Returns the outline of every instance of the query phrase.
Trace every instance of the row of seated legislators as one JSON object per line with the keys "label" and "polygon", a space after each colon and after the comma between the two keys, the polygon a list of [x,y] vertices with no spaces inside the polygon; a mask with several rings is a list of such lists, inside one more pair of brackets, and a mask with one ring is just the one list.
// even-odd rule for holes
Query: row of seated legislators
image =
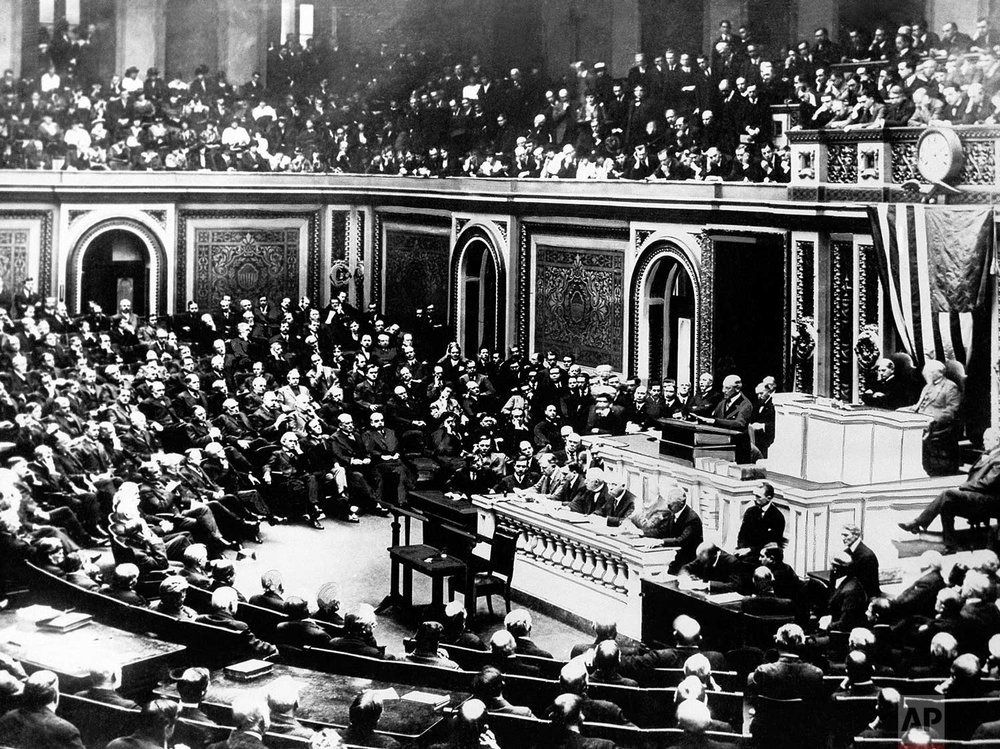
{"label": "row of seated legislators", "polygon": [[[358,310],[340,292],[321,310],[306,299],[221,299],[210,312],[192,302],[176,316],[139,319],[126,299],[113,316],[94,305],[75,317],[55,298],[41,298],[30,280],[2,296],[2,429],[7,451],[0,474],[0,560],[6,568],[21,558],[65,582],[135,608],[238,632],[248,653],[273,659],[281,647],[311,647],[380,660],[392,657],[450,671],[477,649],[475,697],[455,715],[449,746],[488,746],[499,739],[488,727],[492,711],[519,704],[517,691],[503,692],[504,680],[547,676],[560,692],[543,704],[520,705],[553,725],[545,746],[607,746],[587,733],[586,725],[646,723],[633,706],[587,695],[601,684],[651,688],[657,668],[682,669],[688,686],[678,684],[663,718],[684,729],[687,745],[710,746],[705,731],[742,730],[742,717],[720,713],[712,699],[722,680],[758,710],[749,728],[758,745],[776,746],[772,731],[786,722],[765,710],[768,700],[802,699],[806,704],[877,693],[869,718],[875,736],[895,735],[903,724],[894,720],[922,676],[936,680],[930,692],[955,703],[990,696],[1000,657],[1000,611],[997,607],[997,556],[986,549],[947,564],[933,551],[923,556],[920,576],[892,599],[880,590],[878,562],[856,526],[844,527],[829,587],[799,578],[784,560],[785,523],[770,483],[760,482],[731,553],[704,539],[700,518],[679,486],[644,505],[611,479],[581,435],[619,434],[653,428],[661,417],[688,417],[745,430],[748,455],[767,451],[773,380],[766,378],[748,399],[737,374],[725,373],[721,391],[707,374],[697,384],[623,380],[603,366],[586,371],[568,355],[481,350],[466,359],[430,305],[402,324],[383,320],[374,307]],[[533,658],[549,658],[532,642],[530,614],[515,610],[485,643],[470,633],[458,607],[444,621],[421,624],[411,644],[377,642],[374,611],[364,602],[349,602],[342,620],[336,584],[318,590],[316,611],[302,598],[284,598],[279,571],[265,574],[260,594],[235,590],[233,553],[264,540],[269,523],[302,522],[321,530],[325,514],[346,524],[404,503],[422,462],[427,484],[460,496],[493,491],[516,492],[578,512],[617,516],[633,531],[678,549],[672,572],[749,594],[741,605],[748,614],[777,617],[774,648],[731,648],[728,642],[704,642],[698,620],[680,615],[660,643],[636,643],[618,635],[615,624],[595,616],[595,639],[548,673]],[[50,715],[59,693],[49,673],[26,678],[18,664],[5,660],[4,679],[12,696],[27,700],[0,719],[0,746],[44,746],[36,731],[70,732]],[[996,498],[1000,435],[987,431],[985,452],[961,487],[945,491],[916,523],[922,530],[935,518],[976,517]],[[263,707],[234,705],[232,747],[249,746],[273,720]],[[940,367],[930,366],[915,410],[949,401],[954,394]],[[287,620],[265,633],[236,617],[244,600],[276,610]],[[976,723],[950,722],[947,730],[995,737],[1000,714],[986,711]],[[152,705],[145,731],[170,730],[169,707]],[[101,575],[93,557],[110,545],[114,567]],[[882,376],[869,397],[895,391]]]}
{"label": "row of seated legislators", "polygon": [[769,182],[789,181],[789,151],[772,145],[771,104],[797,105],[802,128],[879,129],[932,124],[996,124],[1000,110],[1000,61],[997,34],[984,19],[978,22],[975,40],[948,21],[938,35],[919,19],[896,28],[854,29],[838,45],[822,27],[812,39],[767,47],[749,27],[735,31],[724,19],[710,50],[677,49],[636,53],[633,67],[613,73],[605,62],[577,60],[550,76],[529,65],[493,72],[474,54],[466,61],[449,52],[402,47],[373,56],[337,50],[320,40],[301,48],[293,37],[272,49],[266,81],[259,72],[243,71],[244,85],[234,86],[225,74],[199,65],[191,77],[164,78],[159,70],[130,68],[106,81],[92,75],[90,31],[62,28],[58,45],[45,41],[39,67],[18,80],[9,69],[0,80],[0,164],[20,169],[329,172],[432,176]]}

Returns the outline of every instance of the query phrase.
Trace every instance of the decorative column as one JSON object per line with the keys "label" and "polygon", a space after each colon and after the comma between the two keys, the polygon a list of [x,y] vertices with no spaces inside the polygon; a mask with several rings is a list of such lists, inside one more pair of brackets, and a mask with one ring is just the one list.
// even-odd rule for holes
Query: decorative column
{"label": "decorative column", "polygon": [[142,76],[149,67],[157,67],[162,71],[165,66],[164,43],[166,36],[166,0],[118,0],[116,7],[115,27],[117,40],[116,49],[116,71],[120,74],[133,65],[138,68]]}
{"label": "decorative column", "polygon": [[24,16],[23,12],[25,4],[18,2],[0,3],[0,70],[13,69],[15,77],[20,77],[22,67],[21,52],[24,29],[23,20]]}
{"label": "decorative column", "polygon": [[797,392],[810,393],[814,392],[815,337],[811,342],[805,337],[811,335],[815,336],[815,241],[796,241],[794,245],[795,249],[795,281],[796,295],[795,323],[798,329],[793,331],[796,336],[793,342],[792,355],[794,370],[794,381],[793,390]]}
{"label": "decorative column", "polygon": [[846,402],[850,402],[852,393],[855,327],[854,323],[855,313],[853,294],[853,247],[850,239],[832,238],[830,244],[831,298],[830,322],[831,368],[831,396]]}

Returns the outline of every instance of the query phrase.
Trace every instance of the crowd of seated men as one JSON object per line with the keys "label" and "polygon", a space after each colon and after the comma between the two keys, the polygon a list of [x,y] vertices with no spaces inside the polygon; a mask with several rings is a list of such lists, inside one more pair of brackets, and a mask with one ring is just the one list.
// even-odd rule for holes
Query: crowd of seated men
{"label": "crowd of seated men", "polygon": [[[33,169],[110,170],[227,170],[539,178],[785,182],[789,180],[789,153],[771,146],[771,104],[798,104],[802,127],[864,129],[926,125],[936,121],[954,124],[997,123],[1000,81],[996,33],[982,20],[973,39],[948,22],[939,37],[921,20],[901,26],[893,38],[880,26],[869,40],[856,28],[841,46],[821,27],[813,40],[767,49],[746,26],[736,31],[724,20],[709,51],[668,48],[662,53],[636,54],[634,67],[613,75],[604,62],[576,61],[548,79],[536,68],[512,68],[505,76],[489,70],[475,54],[466,62],[451,54],[404,48],[372,57],[339,51],[321,40],[302,47],[293,36],[269,53],[267,82],[255,71],[239,88],[201,64],[190,78],[164,79],[155,67],[142,76],[135,66],[105,82],[94,79],[89,32],[78,29],[75,39],[64,22],[43,46],[39,67],[18,81],[9,70],[0,81],[0,159],[5,167]],[[830,66],[844,62],[859,64],[846,74]]]}

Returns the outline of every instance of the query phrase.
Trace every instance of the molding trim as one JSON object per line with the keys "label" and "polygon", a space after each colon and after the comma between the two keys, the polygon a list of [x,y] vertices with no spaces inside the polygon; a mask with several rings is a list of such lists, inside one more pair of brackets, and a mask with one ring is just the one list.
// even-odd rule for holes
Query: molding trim
{"label": "molding trim", "polygon": [[[695,299],[694,340],[700,351],[702,338],[703,318],[700,312],[702,308],[702,289],[700,269],[690,254],[673,239],[658,236],[647,242],[654,232],[647,230],[636,231],[636,250],[639,256],[633,271],[629,288],[631,303],[631,318],[629,322],[628,359],[628,376],[647,376],[651,373],[639,373],[639,355],[643,342],[640,333],[641,321],[644,314],[645,298],[644,290],[648,283],[648,275],[658,261],[665,258],[671,258],[677,261],[690,278]],[[697,383],[702,365],[700,356],[696,354],[693,359],[692,383]]]}
{"label": "molding trim", "polygon": [[[451,255],[449,306],[449,316],[453,321],[450,326],[454,335],[453,340],[461,342],[460,330],[461,324],[459,311],[461,298],[460,289],[463,263],[467,250],[473,242],[480,241],[484,243],[493,260],[496,270],[495,307],[495,319],[496,329],[494,333],[495,340],[494,349],[502,352],[506,350],[506,334],[507,301],[506,297],[507,279],[507,270],[502,252],[496,245],[495,239],[485,227],[476,223],[462,222],[467,228],[462,229],[456,239],[453,251]],[[472,352],[464,352],[467,358],[475,357]]]}
{"label": "molding trim", "polygon": [[83,262],[86,253],[95,238],[110,231],[121,230],[137,235],[144,243],[150,259],[150,289],[156,289],[155,307],[150,303],[150,311],[162,316],[167,311],[167,255],[163,243],[151,227],[134,218],[110,218],[98,222],[85,231],[74,244],[67,259],[66,302],[71,314],[81,313]]}

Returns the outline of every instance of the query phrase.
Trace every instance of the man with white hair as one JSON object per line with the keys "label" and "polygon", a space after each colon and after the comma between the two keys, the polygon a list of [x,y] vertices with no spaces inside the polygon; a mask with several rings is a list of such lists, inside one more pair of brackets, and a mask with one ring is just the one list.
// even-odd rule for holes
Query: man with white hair
{"label": "man with white hair", "polygon": [[913,521],[900,523],[899,528],[911,533],[919,533],[925,531],[935,518],[941,516],[944,540],[949,552],[957,548],[954,532],[954,517],[963,517],[976,522],[990,518],[1000,506],[1000,429],[991,426],[983,434],[984,452],[970,470],[967,479],[958,488],[943,490]]}
{"label": "man with white hair", "polygon": [[570,511],[586,515],[593,513],[609,500],[607,485],[603,468],[592,467],[586,470],[582,484],[575,482],[567,485],[562,500]]}
{"label": "man with white hair", "polygon": [[945,587],[945,582],[941,573],[942,561],[942,555],[937,550],[927,550],[920,557],[920,576],[891,601],[891,612],[894,617],[901,618],[917,615],[932,617],[934,612],[934,605],[938,591]]}
{"label": "man with white hair", "polygon": [[703,531],[701,519],[686,503],[686,493],[678,485],[669,489],[665,495],[660,497],[647,509],[637,506],[629,521],[646,537],[662,539],[663,546],[677,546],[677,554],[668,569],[672,575],[683,566],[695,558],[697,546],[703,542]]}
{"label": "man with white hair", "polygon": [[270,732],[288,736],[310,739],[316,733],[311,729],[306,727],[296,718],[295,713],[298,708],[300,686],[288,675],[280,677],[270,684],[267,691],[267,705],[270,711]]}
{"label": "man with white hair", "polygon": [[826,697],[826,692],[823,682],[823,671],[816,666],[801,660],[800,653],[805,644],[805,635],[802,627],[796,624],[786,624],[779,628],[775,636],[775,641],[779,656],[777,661],[761,664],[748,678],[746,691],[752,705],[754,696],[762,696],[774,699],[793,699],[818,700]]}
{"label": "man with white hair", "polygon": [[945,376],[946,369],[944,363],[929,358],[924,366],[922,373],[926,383],[916,403],[912,406],[902,409],[929,416],[932,420],[925,431],[923,442],[923,468],[932,476],[953,474],[957,472],[959,461],[956,423],[961,405],[961,394],[957,385]]}
{"label": "man with white hair", "polygon": [[239,695],[234,698],[231,706],[232,718],[235,727],[227,740],[220,741],[209,745],[208,749],[267,749],[262,740],[264,735],[270,728],[270,709],[257,693]]}
{"label": "man with white hair", "polygon": [[744,463],[750,459],[749,424],[753,414],[753,406],[749,399],[742,393],[742,380],[738,375],[732,374],[725,377],[722,390],[722,398],[716,406],[710,417],[706,416],[695,415],[697,420],[703,423],[740,432],[736,440],[736,459],[738,463]]}

